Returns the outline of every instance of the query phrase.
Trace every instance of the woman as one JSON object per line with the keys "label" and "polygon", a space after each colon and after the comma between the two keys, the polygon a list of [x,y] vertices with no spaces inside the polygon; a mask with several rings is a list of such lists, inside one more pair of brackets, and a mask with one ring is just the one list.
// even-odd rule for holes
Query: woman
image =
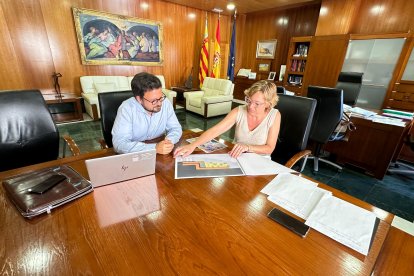
{"label": "woman", "polygon": [[270,155],[275,148],[279,132],[281,116],[277,109],[272,108],[278,103],[278,97],[276,91],[276,85],[272,82],[263,80],[257,82],[245,91],[245,100],[247,104],[235,108],[220,122],[213,127],[204,132],[196,141],[190,144],[177,148],[174,153],[174,157],[179,156],[187,156],[193,152],[196,147],[220,135],[228,130],[236,123],[234,143],[236,143],[233,148],[229,153],[233,158],[237,158],[242,152],[252,152],[260,154]]}

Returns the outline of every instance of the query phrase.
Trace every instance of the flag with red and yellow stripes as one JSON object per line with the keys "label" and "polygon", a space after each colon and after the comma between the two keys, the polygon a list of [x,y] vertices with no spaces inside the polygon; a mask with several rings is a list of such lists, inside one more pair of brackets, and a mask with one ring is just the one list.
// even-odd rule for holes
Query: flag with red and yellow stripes
{"label": "flag with red and yellow stripes", "polygon": [[216,37],[214,45],[214,52],[213,67],[211,75],[214,78],[220,78],[221,65],[220,46],[220,22],[218,17],[218,22],[216,30]]}
{"label": "flag with red and yellow stripes", "polygon": [[200,58],[199,78],[200,84],[200,88],[201,88],[205,78],[206,77],[208,76],[209,55],[208,50],[208,29],[207,16],[206,14],[205,29],[204,36],[201,49]]}

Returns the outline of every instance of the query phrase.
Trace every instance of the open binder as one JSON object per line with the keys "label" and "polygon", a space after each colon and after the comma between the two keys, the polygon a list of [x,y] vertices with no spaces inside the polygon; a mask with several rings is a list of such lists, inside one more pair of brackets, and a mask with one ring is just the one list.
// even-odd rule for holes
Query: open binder
{"label": "open binder", "polygon": [[[90,182],[84,178],[69,166],[64,165],[62,166],[52,167],[20,175],[3,180],[2,183],[7,195],[24,217],[30,218],[46,212],[49,213],[53,209],[59,206],[76,199],[92,191],[93,188]],[[34,188],[48,183],[47,182],[49,178],[55,175],[60,175],[65,177],[66,179],[56,184],[52,187],[42,193],[33,193]]]}

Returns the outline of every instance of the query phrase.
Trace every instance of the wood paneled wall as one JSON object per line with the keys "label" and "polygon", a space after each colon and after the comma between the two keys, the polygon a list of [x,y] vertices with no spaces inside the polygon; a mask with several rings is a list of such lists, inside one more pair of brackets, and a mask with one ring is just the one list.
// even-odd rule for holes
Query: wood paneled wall
{"label": "wood paneled wall", "polygon": [[[133,75],[142,71],[146,71],[156,74],[164,74],[167,87],[175,85],[183,85],[193,66],[193,77],[194,85],[198,85],[199,54],[204,30],[205,15],[208,17],[211,60],[218,15],[216,14],[157,0],[145,1],[149,5],[149,9],[142,9],[140,5],[144,1],[136,0],[100,0],[69,0],[65,1],[45,0],[17,0],[13,1],[0,1],[0,37],[2,44],[0,51],[0,90],[17,89],[34,89],[53,90],[52,72],[60,72],[63,76],[60,81],[62,91],[75,93],[80,95],[81,90],[78,77],[85,75]],[[163,23],[164,33],[164,66],[153,66],[149,67],[120,65],[82,65],[81,62],[72,13],[73,6],[157,21]],[[220,20],[222,56],[227,55],[230,36],[230,17],[221,15]],[[227,60],[223,58],[222,73],[224,77],[227,69]],[[195,18],[188,17],[190,13],[195,14]]]}
{"label": "wood paneled wall", "polygon": [[366,1],[356,0],[323,0],[317,28],[316,35],[356,34],[400,33],[403,33],[414,30],[414,8],[413,1],[401,0],[370,0]]}
{"label": "wood paneled wall", "polygon": [[247,14],[244,21],[240,20],[239,24],[243,24],[243,37],[240,46],[237,46],[236,61],[236,72],[241,68],[250,68],[254,71],[257,71],[257,65],[260,60],[256,59],[256,49],[258,40],[277,39],[276,53],[271,65],[271,71],[276,71],[278,79],[281,64],[286,64],[288,50],[291,37],[300,36],[313,36],[315,33],[318,17],[320,7],[319,3],[306,6],[286,9],[277,9],[249,14]]}

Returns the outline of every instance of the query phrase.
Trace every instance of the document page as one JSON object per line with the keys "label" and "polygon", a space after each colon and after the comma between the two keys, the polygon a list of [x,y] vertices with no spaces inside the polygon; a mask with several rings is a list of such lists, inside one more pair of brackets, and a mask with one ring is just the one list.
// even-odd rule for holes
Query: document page
{"label": "document page", "polygon": [[317,187],[317,183],[308,180],[299,176],[290,174],[280,174],[260,191],[269,195],[268,199],[272,202],[282,207],[292,213],[304,219],[308,218],[308,217],[314,208],[316,206],[323,196],[331,196],[331,192],[322,189]]}
{"label": "document page", "polygon": [[244,171],[246,175],[274,175],[284,173],[290,173],[295,171],[280,164],[271,160],[270,158],[254,153],[242,153],[237,159]]}
{"label": "document page", "polygon": [[186,178],[218,177],[225,176],[236,176],[245,175],[237,159],[233,158],[228,154],[192,154],[186,157],[179,157],[175,158],[175,179]]}
{"label": "document page", "polygon": [[312,228],[345,245],[365,255],[368,254],[370,244],[375,224],[376,218],[375,214],[338,198],[332,196],[330,197],[323,197],[314,209],[305,223]]}

